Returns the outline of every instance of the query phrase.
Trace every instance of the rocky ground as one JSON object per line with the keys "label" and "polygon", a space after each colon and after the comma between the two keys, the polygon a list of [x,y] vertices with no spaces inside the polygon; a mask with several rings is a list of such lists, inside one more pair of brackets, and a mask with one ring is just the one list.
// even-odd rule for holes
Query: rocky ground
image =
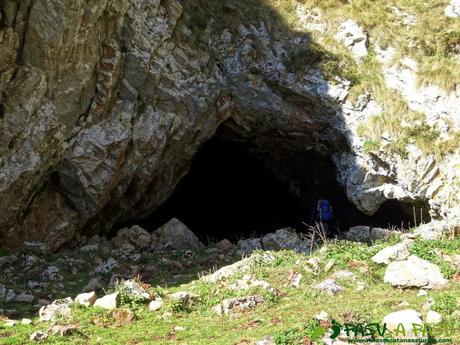
{"label": "rocky ground", "polygon": [[0,344],[22,344],[41,342],[48,344],[249,344],[348,344],[350,339],[343,330],[337,338],[331,340],[332,324],[386,322],[389,329],[403,323],[409,336],[414,333],[411,323],[425,323],[439,327],[453,327],[455,331],[441,334],[443,338],[452,338],[452,344],[460,344],[460,239],[455,236],[455,229],[444,222],[435,222],[423,225],[409,233],[362,227],[352,228],[340,239],[321,241],[318,233],[298,234],[292,229],[281,229],[260,238],[244,239],[235,244],[225,240],[205,246],[184,224],[174,219],[151,234],[138,226],[121,229],[115,237],[109,240],[95,236],[59,253],[49,253],[41,243],[27,241],[20,252],[12,254],[3,252],[0,257]]}

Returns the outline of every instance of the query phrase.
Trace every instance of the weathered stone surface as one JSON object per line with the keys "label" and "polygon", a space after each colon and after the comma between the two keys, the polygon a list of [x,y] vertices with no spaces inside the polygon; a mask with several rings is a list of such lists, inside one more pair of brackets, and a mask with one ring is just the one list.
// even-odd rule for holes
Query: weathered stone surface
{"label": "weathered stone surface", "polygon": [[223,300],[221,304],[214,306],[213,309],[216,313],[221,314],[227,314],[239,312],[249,309],[251,309],[264,302],[263,296],[253,295],[255,296],[249,296],[232,298]]}
{"label": "weathered stone surface", "polygon": [[326,293],[326,294],[333,295],[343,290],[343,288],[336,283],[333,279],[327,279],[322,282],[313,286],[314,288],[322,291]]}
{"label": "weathered stone surface", "polygon": [[460,16],[460,1],[458,0],[451,0],[447,7],[446,7],[444,12],[446,16],[451,18],[455,18]]}
{"label": "weathered stone surface", "polygon": [[59,318],[66,317],[71,314],[70,304],[72,303],[72,298],[68,297],[67,298],[53,301],[51,304],[41,307],[39,311],[39,317],[40,321],[53,321]]}
{"label": "weathered stone surface", "polygon": [[279,229],[274,233],[270,233],[264,236],[261,240],[262,246],[264,250],[272,250],[291,249],[295,249],[299,246],[300,242],[300,238],[295,231],[295,229],[285,228],[287,229]]}
{"label": "weathered stone surface", "polygon": [[421,318],[421,314],[414,310],[406,309],[408,310],[403,310],[396,312],[391,313],[387,315],[383,318],[383,323],[386,323],[387,327],[389,331],[395,331],[399,325],[403,325],[406,332],[402,338],[413,338],[417,335],[414,332],[414,324],[422,325],[423,323]]}
{"label": "weathered stone surface", "polygon": [[350,19],[341,24],[335,38],[340,41],[349,49],[352,54],[358,61],[364,57],[368,54],[367,49],[367,36],[364,32],[362,28],[353,20]]}
{"label": "weathered stone surface", "polygon": [[411,242],[407,241],[404,241],[389,247],[384,248],[372,257],[372,261],[379,264],[388,264],[392,261],[397,261],[404,260],[408,258],[410,254],[409,249]]}
{"label": "weathered stone surface", "polygon": [[160,228],[155,231],[155,233],[158,237],[157,247],[161,248],[180,249],[184,250],[189,249],[196,250],[204,247],[203,245],[196,236],[187,226],[177,219],[174,218]]}
{"label": "weathered stone surface", "polygon": [[239,273],[245,272],[250,268],[251,260],[249,257],[244,259],[236,262],[230,265],[221,268],[214,273],[203,276],[201,279],[207,282],[214,283],[226,278],[229,278]]}
{"label": "weathered stone surface", "polygon": [[[88,236],[112,230],[113,226],[145,218],[169,197],[179,181],[187,172],[191,159],[222,123],[232,139],[245,143],[266,158],[268,166],[296,193],[301,192],[291,166],[283,160],[313,152],[334,156],[341,184],[345,187],[349,199],[363,211],[372,215],[386,199],[428,203],[432,214],[443,218],[460,214],[458,181],[460,156],[457,152],[443,162],[412,148],[406,160],[382,153],[372,156],[363,151],[363,142],[356,134],[359,123],[385,110],[367,93],[352,104],[348,99],[350,82],[340,77],[327,79],[316,66],[307,66],[294,73],[287,65],[293,47],[308,46],[308,38],[275,38],[269,25],[260,21],[238,25],[231,29],[213,27],[212,17],[196,20],[193,2],[172,0],[62,1],[58,3],[39,0],[23,2],[17,6],[11,0],[1,12],[0,52],[0,237],[10,247],[19,247],[25,239],[40,240],[55,251],[81,232]],[[387,85],[401,93],[411,109],[425,113],[430,124],[437,124],[443,134],[446,127],[458,128],[460,121],[457,110],[458,92],[445,92],[431,86],[417,89],[415,64],[407,59],[394,66],[386,53],[379,52]],[[367,53],[365,32],[354,22],[346,20],[337,36],[358,60]],[[320,12],[298,3],[295,10],[299,20],[297,29],[322,31],[329,30]],[[447,15],[455,12],[456,1],[452,0]]]}
{"label": "weathered stone surface", "polygon": [[94,307],[98,307],[106,309],[114,309],[118,307],[120,302],[120,293],[118,292],[114,292],[116,293],[109,294],[95,300]]}
{"label": "weathered stone surface", "polygon": [[439,269],[439,267],[414,255],[410,255],[406,260],[391,262],[388,266],[384,277],[384,281],[390,283],[394,286],[403,287],[415,287],[427,289],[440,288],[445,286],[449,283],[442,275]]}
{"label": "weathered stone surface", "polygon": [[83,305],[87,307],[93,305],[95,302],[97,298],[97,296],[95,292],[93,290],[92,292],[84,293],[82,293],[76,296],[75,300],[75,304],[76,303]]}
{"label": "weathered stone surface", "polygon": [[237,254],[242,256],[244,255],[248,255],[257,250],[261,250],[263,249],[261,239],[259,238],[253,238],[249,239],[239,240],[236,247],[236,252]]}
{"label": "weathered stone surface", "polygon": [[349,241],[363,242],[365,243],[370,241],[371,229],[369,226],[355,226],[351,228],[350,228],[348,232],[345,233],[346,239],[351,240]]}
{"label": "weathered stone surface", "polygon": [[121,248],[125,244],[132,244],[135,248],[140,249],[148,248],[151,244],[151,236],[149,232],[137,225],[130,228],[124,228],[119,230],[116,237],[112,238],[111,241],[116,247]]}

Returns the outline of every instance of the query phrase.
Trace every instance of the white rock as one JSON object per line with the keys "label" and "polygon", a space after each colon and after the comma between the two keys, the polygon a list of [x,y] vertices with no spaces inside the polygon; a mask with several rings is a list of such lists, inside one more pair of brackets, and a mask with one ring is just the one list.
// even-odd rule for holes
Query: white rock
{"label": "white rock", "polygon": [[164,304],[163,300],[160,298],[156,298],[156,299],[151,301],[149,304],[149,310],[153,311],[157,311],[157,310],[161,309]]}
{"label": "white rock", "polygon": [[17,321],[15,320],[5,320],[3,324],[4,327],[14,327],[17,323]]}
{"label": "white rock", "polygon": [[84,293],[82,293],[76,296],[75,301],[77,303],[88,307],[94,304],[97,298],[97,296],[95,292],[93,290],[92,292]]}
{"label": "white rock", "polygon": [[59,318],[69,316],[71,313],[70,305],[72,302],[72,297],[66,297],[68,298],[53,301],[51,304],[41,307],[39,311],[39,317],[40,321],[53,321]]}
{"label": "white rock", "polygon": [[58,267],[54,266],[48,266],[44,272],[42,272],[41,276],[42,280],[47,281],[51,281],[62,280],[63,278],[61,274],[60,276],[60,271]]}
{"label": "white rock", "polygon": [[32,320],[27,318],[23,318],[21,321],[21,324],[24,325],[28,325],[32,324]]}
{"label": "white rock", "polygon": [[249,258],[245,258],[230,265],[225,266],[221,268],[212,274],[206,275],[201,278],[204,282],[214,283],[223,279],[231,277],[239,273],[243,273],[249,269],[251,261]]}
{"label": "white rock", "polygon": [[88,292],[100,289],[102,285],[101,284],[100,278],[91,278],[87,285],[83,288],[83,291],[88,291]]}
{"label": "white rock", "polygon": [[439,267],[412,254],[407,260],[391,262],[388,266],[383,280],[395,286],[406,287],[415,287],[427,289],[440,288],[445,286],[449,283],[442,275],[439,269]]}
{"label": "white rock", "polygon": [[423,289],[419,290],[419,291],[417,295],[418,297],[425,296],[429,293],[425,290]]}
{"label": "white rock", "polygon": [[323,321],[328,320],[329,316],[327,312],[323,311],[321,311],[321,312],[313,317],[317,320]]}
{"label": "white rock", "polygon": [[386,264],[388,265],[391,261],[395,261],[404,260],[408,258],[410,254],[409,249],[409,243],[413,243],[411,242],[404,241],[397,244],[383,249],[373,256],[372,259],[373,262],[379,264]]}
{"label": "white rock", "polygon": [[110,294],[106,295],[101,298],[96,299],[94,306],[106,309],[114,309],[118,307],[120,302],[120,297],[119,292],[117,292]]}
{"label": "white rock", "polygon": [[80,250],[81,251],[85,253],[94,252],[98,250],[99,246],[97,243],[96,244],[92,244],[81,247]]}
{"label": "white rock", "polygon": [[411,338],[415,336],[413,329],[413,324],[423,325],[423,322],[421,318],[421,314],[414,310],[407,309],[400,311],[391,313],[385,316],[382,323],[386,323],[388,330],[393,331],[397,329],[399,325],[403,325],[406,332],[406,337]]}
{"label": "white rock", "polygon": [[460,16],[460,0],[451,0],[451,1],[447,7],[446,7],[444,12],[446,17],[455,18]]}
{"label": "white rock", "polygon": [[328,294],[333,295],[343,290],[343,288],[337,284],[334,280],[330,279],[327,279],[322,282],[318,284],[313,286],[316,289],[318,289],[327,293]]}
{"label": "white rock", "polygon": [[367,47],[367,36],[359,25],[354,21],[350,19],[341,24],[335,38],[344,44],[348,48],[355,59],[359,61],[368,54]]}
{"label": "white rock", "polygon": [[342,270],[335,272],[333,275],[334,278],[340,280],[351,280],[355,279],[355,275],[353,272],[345,270]]}
{"label": "white rock", "polygon": [[443,319],[440,313],[430,310],[427,313],[426,318],[426,322],[429,324],[437,324],[441,323]]}
{"label": "white rock", "polygon": [[30,341],[38,341],[45,340],[47,337],[46,333],[42,331],[37,331],[32,334],[31,335],[29,338]]}
{"label": "white rock", "polygon": [[182,305],[186,306],[190,306],[198,297],[197,295],[189,292],[184,291],[180,291],[172,294],[170,296],[171,299],[181,302]]}
{"label": "white rock", "polygon": [[296,273],[291,277],[290,277],[289,281],[291,286],[294,286],[296,288],[300,288],[303,275],[300,273]]}
{"label": "white rock", "polygon": [[232,298],[223,300],[221,304],[213,307],[213,309],[216,313],[220,314],[222,313],[227,314],[236,312],[240,312],[245,310],[250,309],[264,302],[264,298],[261,296],[256,295],[252,296],[249,296]]}

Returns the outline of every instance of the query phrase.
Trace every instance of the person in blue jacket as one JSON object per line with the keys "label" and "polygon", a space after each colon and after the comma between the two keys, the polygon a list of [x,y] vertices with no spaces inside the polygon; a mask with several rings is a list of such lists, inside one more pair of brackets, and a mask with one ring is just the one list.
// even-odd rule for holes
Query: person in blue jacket
{"label": "person in blue jacket", "polygon": [[332,235],[333,229],[333,223],[334,219],[332,206],[328,199],[319,199],[317,204],[316,213],[316,220],[321,226],[325,233],[328,237]]}

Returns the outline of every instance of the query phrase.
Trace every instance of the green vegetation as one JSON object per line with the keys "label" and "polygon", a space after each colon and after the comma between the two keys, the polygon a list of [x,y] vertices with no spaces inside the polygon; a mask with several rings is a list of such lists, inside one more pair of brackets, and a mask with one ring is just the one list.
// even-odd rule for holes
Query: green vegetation
{"label": "green vegetation", "polygon": [[[339,324],[358,322],[380,322],[387,313],[410,308],[422,312],[428,297],[434,298],[435,303],[433,309],[441,313],[445,324],[460,325],[455,313],[460,295],[460,286],[452,282],[447,288],[441,291],[434,290],[429,292],[429,296],[418,296],[418,289],[396,289],[383,282],[384,267],[372,263],[371,258],[380,249],[398,242],[400,238],[396,236],[372,245],[343,241],[332,241],[320,247],[310,255],[300,254],[287,250],[268,254],[262,251],[247,272],[241,272],[223,282],[207,283],[197,278],[197,264],[190,268],[194,273],[185,275],[176,281],[177,271],[160,263],[159,258],[144,254],[144,260],[155,265],[156,273],[147,283],[151,285],[148,289],[152,295],[162,296],[165,302],[163,308],[155,312],[149,310],[147,304],[127,298],[122,300],[122,306],[114,311],[72,305],[72,315],[67,319],[62,319],[59,323],[77,325],[79,332],[66,337],[52,336],[46,340],[46,344],[204,344],[250,344],[267,336],[273,336],[277,344],[320,344],[315,340],[323,334],[321,328],[329,329],[331,320],[336,320]],[[440,255],[458,253],[460,248],[460,238],[431,241],[416,240],[411,252],[432,262],[442,264]],[[225,298],[261,294],[265,299],[265,303],[247,311],[229,316],[216,314],[210,309]],[[46,330],[50,324],[38,321],[34,310],[34,324],[30,326],[19,325],[12,328],[0,328],[0,344],[28,344],[29,335],[36,330]],[[350,280],[337,280],[345,290],[331,297],[311,287],[343,269],[351,271],[356,277]],[[248,290],[235,291],[229,288],[230,284],[242,278],[245,273],[257,279],[266,281],[280,292],[277,296],[259,287],[252,287]],[[65,294],[74,296],[89,279],[87,275],[81,277],[64,272],[68,287]],[[185,306],[167,297],[177,291],[190,291],[199,297],[193,305]],[[300,289],[289,285],[289,278],[294,272],[303,274]],[[321,268],[319,272],[311,272],[308,263],[309,258],[317,258]],[[314,321],[314,316],[322,311],[329,313],[329,320],[324,323]],[[195,259],[197,263],[209,261],[209,254],[204,250],[197,253]],[[185,261],[174,252],[161,256],[171,260]],[[460,332],[452,335],[454,343],[460,343]],[[358,281],[365,284],[364,290],[357,291]],[[334,263],[329,271],[325,269],[330,260]],[[267,254],[271,259],[263,259]],[[404,301],[405,307],[399,306]]]}
{"label": "green vegetation", "polygon": [[457,238],[449,241],[441,240],[429,240],[417,239],[414,244],[410,249],[411,254],[414,254],[439,266],[441,271],[446,278],[450,278],[456,273],[456,269],[449,263],[442,259],[442,254],[452,254],[460,252],[460,238]]}

